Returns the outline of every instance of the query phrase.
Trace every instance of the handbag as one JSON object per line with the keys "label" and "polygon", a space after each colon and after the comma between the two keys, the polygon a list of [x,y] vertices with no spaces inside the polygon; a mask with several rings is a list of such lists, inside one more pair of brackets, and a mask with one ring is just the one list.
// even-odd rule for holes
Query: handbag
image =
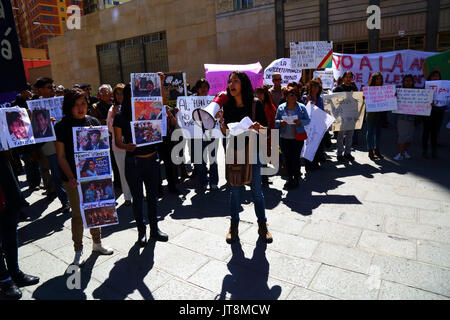
{"label": "handbag", "polygon": [[[237,152],[238,151],[234,150],[233,164],[226,164],[226,179],[228,183],[232,186],[242,186],[251,183],[252,179],[252,164],[249,163],[249,149],[250,151],[249,145],[251,142],[251,135],[250,137],[250,142],[245,147],[245,164],[236,164],[237,160]],[[256,101],[254,98],[252,105],[252,122],[255,118],[256,105]]]}

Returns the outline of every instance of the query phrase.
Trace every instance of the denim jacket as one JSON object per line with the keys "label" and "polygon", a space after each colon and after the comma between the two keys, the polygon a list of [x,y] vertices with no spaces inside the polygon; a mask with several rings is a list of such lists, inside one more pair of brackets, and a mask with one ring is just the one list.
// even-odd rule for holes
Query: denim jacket
{"label": "denim jacket", "polygon": [[[301,120],[301,124],[295,126],[296,128],[297,133],[301,133],[305,132],[304,126],[309,124],[310,123],[310,119],[306,109],[304,105],[300,103],[297,102],[297,105],[294,114],[292,114],[290,111],[289,115],[294,115],[295,114],[296,114],[298,119]],[[283,116],[287,116],[287,103],[283,103],[278,107],[275,120],[275,127],[280,129],[280,136],[286,128],[285,126],[280,125],[280,121],[283,120]]]}

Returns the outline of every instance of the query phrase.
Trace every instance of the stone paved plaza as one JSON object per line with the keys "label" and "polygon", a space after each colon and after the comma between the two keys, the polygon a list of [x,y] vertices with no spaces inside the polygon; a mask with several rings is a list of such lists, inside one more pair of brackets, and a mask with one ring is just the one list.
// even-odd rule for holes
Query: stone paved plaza
{"label": "stone paved plaza", "polygon": [[219,166],[221,191],[196,194],[190,182],[179,184],[184,196],[167,195],[159,202],[160,228],[171,236],[168,243],[150,242],[144,250],[136,247],[137,232],[130,207],[123,206],[123,195],[118,200],[119,225],[102,229],[103,243],[115,249],[113,256],[99,256],[91,253],[92,241],[87,230],[84,239],[86,264],[81,271],[81,289],[69,290],[66,285],[69,275],[65,273],[74,255],[70,229],[70,214],[60,214],[58,200],[48,203],[39,190],[29,196],[24,176],[20,177],[24,192],[32,206],[25,210],[30,219],[19,223],[19,261],[23,271],[41,277],[40,284],[23,289],[24,299],[295,299],[450,299],[450,130],[443,128],[440,141],[440,160],[421,159],[419,126],[411,152],[414,159],[394,162],[396,135],[394,128],[383,129],[383,152],[388,158],[376,163],[369,160],[361,133],[354,155],[357,160],[351,164],[337,164],[334,146],[327,153],[331,158],[319,171],[304,173],[298,190],[288,192],[281,189],[285,182],[279,176],[271,179],[274,183],[264,190],[269,227],[274,237],[273,243],[267,245],[258,241],[256,219],[249,189],[247,189],[239,229],[241,242],[230,246],[225,241],[229,220],[223,161]]}

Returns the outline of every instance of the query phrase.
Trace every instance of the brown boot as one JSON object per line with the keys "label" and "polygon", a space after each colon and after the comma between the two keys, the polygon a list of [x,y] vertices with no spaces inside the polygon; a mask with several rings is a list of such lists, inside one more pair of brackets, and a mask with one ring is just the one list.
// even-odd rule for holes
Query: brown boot
{"label": "brown boot", "polygon": [[259,228],[258,229],[258,233],[262,240],[266,242],[267,243],[272,243],[273,239],[271,233],[268,231],[267,224],[266,222],[262,222],[258,223]]}
{"label": "brown boot", "polygon": [[228,233],[226,236],[226,242],[229,244],[234,243],[238,238],[238,223],[231,222],[230,228]]}

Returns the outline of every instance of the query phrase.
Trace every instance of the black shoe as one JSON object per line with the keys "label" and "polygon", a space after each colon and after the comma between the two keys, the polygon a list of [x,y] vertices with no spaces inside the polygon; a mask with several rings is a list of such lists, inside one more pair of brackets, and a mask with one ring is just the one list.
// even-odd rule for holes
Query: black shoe
{"label": "black shoe", "polygon": [[6,298],[18,300],[22,297],[22,293],[21,291],[15,283],[11,280],[4,282],[0,282],[0,294]]}
{"label": "black shoe", "polygon": [[21,271],[18,275],[12,276],[12,278],[14,282],[18,287],[22,287],[34,285],[38,283],[39,283],[39,278],[37,277],[25,274],[22,272]]}
{"label": "black shoe", "polygon": [[337,159],[339,162],[343,162],[347,159],[342,155],[338,155],[337,158]]}
{"label": "black shoe", "polygon": [[144,235],[140,235],[139,234],[138,239],[135,243],[139,245],[139,247],[145,247],[147,244],[147,238],[145,234]]}
{"label": "black shoe", "polygon": [[155,241],[167,242],[168,240],[168,235],[158,229],[155,231],[152,230],[150,233],[150,238],[157,240]]}
{"label": "black shoe", "polygon": [[67,203],[63,204],[61,208],[61,211],[64,213],[69,213],[71,209],[70,204],[68,201]]}
{"label": "black shoe", "polygon": [[124,203],[125,206],[131,206],[132,202],[130,200],[126,200]]}
{"label": "black shoe", "polygon": [[179,195],[182,193],[175,187],[169,187],[169,193],[177,195]]}
{"label": "black shoe", "polygon": [[344,157],[345,159],[350,161],[354,161],[356,159],[350,154],[345,154]]}

